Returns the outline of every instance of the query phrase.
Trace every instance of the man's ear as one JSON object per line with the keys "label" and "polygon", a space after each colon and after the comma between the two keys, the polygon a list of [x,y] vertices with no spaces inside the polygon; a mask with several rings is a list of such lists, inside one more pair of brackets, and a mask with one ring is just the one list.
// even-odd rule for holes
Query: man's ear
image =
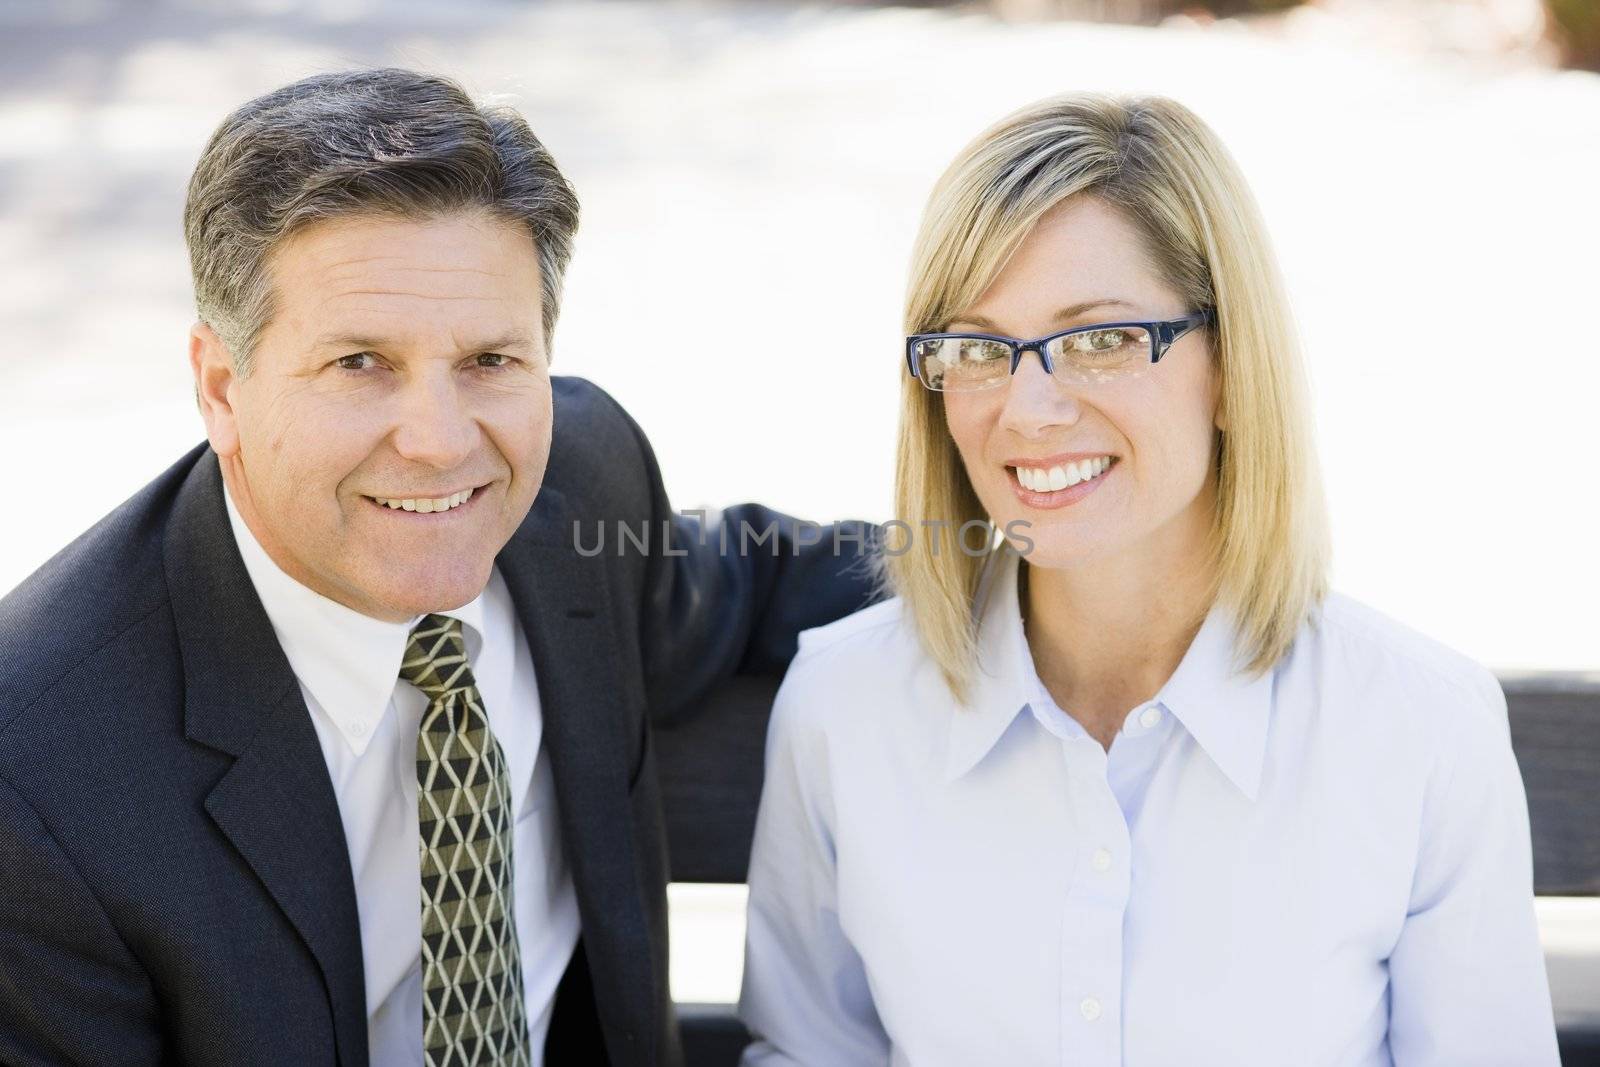
{"label": "man's ear", "polygon": [[235,373],[232,355],[213,329],[205,322],[197,322],[191,328],[189,338],[189,359],[195,382],[197,400],[211,446],[218,455],[225,458],[236,454],[240,448],[236,413],[234,407],[237,394]]}

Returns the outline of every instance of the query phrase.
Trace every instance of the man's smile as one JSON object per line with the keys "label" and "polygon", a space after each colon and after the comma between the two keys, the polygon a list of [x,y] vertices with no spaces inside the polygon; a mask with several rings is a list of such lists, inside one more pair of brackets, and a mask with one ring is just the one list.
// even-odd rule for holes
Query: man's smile
{"label": "man's smile", "polygon": [[416,515],[462,512],[476,497],[483,486],[474,486],[436,497],[417,496],[391,497],[363,496],[367,500],[387,511],[409,513]]}

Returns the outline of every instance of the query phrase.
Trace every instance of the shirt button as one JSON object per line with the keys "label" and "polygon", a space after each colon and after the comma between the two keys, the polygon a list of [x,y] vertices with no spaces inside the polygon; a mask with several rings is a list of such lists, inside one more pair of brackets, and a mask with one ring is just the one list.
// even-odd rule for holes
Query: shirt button
{"label": "shirt button", "polygon": [[1152,729],[1158,725],[1161,720],[1162,714],[1160,709],[1152,706],[1145,709],[1140,716],[1139,721],[1142,726],[1147,729]]}
{"label": "shirt button", "polygon": [[1112,867],[1112,855],[1110,851],[1104,848],[1096,850],[1092,858],[1092,865],[1095,871],[1104,873]]}
{"label": "shirt button", "polygon": [[354,736],[359,737],[364,736],[367,732],[367,727],[364,722],[352,720],[348,725],[349,732]]}
{"label": "shirt button", "polygon": [[1085,1020],[1092,1022],[1100,1017],[1102,1011],[1100,1002],[1096,998],[1090,997],[1084,999],[1080,1005],[1080,1011]]}

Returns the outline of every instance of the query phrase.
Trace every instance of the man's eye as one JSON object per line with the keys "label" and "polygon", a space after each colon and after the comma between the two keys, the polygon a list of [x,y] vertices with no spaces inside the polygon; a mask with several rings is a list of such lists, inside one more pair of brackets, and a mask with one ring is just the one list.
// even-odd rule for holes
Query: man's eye
{"label": "man's eye", "polygon": [[480,353],[477,358],[479,367],[496,368],[504,366],[509,362],[509,357],[499,353]]}
{"label": "man's eye", "polygon": [[365,369],[360,362],[373,356],[370,352],[362,352],[339,357],[335,362],[341,369],[350,370],[360,370]]}

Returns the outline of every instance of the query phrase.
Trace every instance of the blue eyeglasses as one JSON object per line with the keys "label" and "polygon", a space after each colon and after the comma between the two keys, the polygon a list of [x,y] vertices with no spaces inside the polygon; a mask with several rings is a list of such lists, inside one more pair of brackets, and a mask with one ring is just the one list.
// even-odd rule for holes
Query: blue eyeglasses
{"label": "blue eyeglasses", "polygon": [[1195,329],[1216,324],[1215,309],[1205,308],[1176,319],[1162,321],[1105,323],[1083,326],[1028,341],[997,335],[974,333],[925,333],[908,336],[906,353],[910,374],[930,390],[945,392],[979,391],[1004,385],[1015,374],[1026,351],[1036,351],[1045,370],[1057,379],[1089,385],[1137,377],[1159,361],[1174,342]]}

